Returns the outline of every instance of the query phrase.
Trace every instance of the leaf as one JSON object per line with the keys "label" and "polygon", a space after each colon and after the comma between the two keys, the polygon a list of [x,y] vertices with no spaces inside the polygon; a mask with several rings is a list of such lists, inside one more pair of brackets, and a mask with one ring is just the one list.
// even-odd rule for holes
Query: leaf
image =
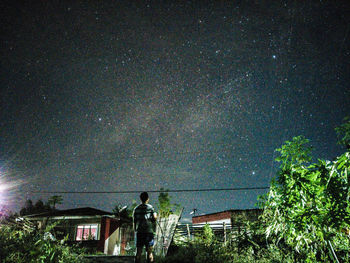
{"label": "leaf", "polygon": [[54,256],[55,258],[56,253],[57,252],[53,251],[51,257],[50,258],[50,262],[53,262],[54,260]]}

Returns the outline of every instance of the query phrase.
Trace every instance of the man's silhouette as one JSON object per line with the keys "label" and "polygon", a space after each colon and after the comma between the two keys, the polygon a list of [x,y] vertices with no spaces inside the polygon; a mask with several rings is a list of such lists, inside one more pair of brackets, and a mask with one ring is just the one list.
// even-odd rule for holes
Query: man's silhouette
{"label": "man's silhouette", "polygon": [[135,208],[133,212],[133,224],[134,230],[136,234],[136,246],[137,250],[135,263],[140,263],[141,259],[142,251],[144,246],[146,247],[147,257],[147,262],[153,262],[153,252],[152,254],[154,243],[154,234],[155,224],[157,216],[152,205],[148,204],[149,200],[148,192],[141,192],[140,197],[142,203]]}

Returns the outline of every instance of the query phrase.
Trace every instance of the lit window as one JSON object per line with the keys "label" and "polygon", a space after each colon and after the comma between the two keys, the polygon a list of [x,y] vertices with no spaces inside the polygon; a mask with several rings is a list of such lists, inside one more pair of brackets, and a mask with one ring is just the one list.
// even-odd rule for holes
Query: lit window
{"label": "lit window", "polygon": [[78,225],[77,228],[76,235],[76,239],[77,241],[86,240],[97,240],[98,234],[98,225],[96,224],[88,224],[86,225]]}

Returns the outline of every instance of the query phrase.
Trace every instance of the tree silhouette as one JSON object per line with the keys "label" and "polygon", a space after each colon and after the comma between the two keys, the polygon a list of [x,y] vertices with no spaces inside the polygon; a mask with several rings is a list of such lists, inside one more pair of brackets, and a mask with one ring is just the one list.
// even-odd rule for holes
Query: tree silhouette
{"label": "tree silhouette", "polygon": [[344,123],[339,126],[335,128],[335,130],[339,139],[338,144],[345,146],[345,147],[349,152],[350,148],[350,116],[347,117],[343,119]]}
{"label": "tree silhouette", "polygon": [[51,208],[54,210],[56,210],[56,204],[62,204],[63,198],[61,195],[53,195],[55,196],[51,196],[48,200],[48,204],[53,207]]}

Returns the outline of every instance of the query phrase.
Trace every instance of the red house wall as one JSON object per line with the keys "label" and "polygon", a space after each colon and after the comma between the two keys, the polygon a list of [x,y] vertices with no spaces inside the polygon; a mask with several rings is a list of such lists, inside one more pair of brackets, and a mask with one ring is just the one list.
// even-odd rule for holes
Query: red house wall
{"label": "red house wall", "polygon": [[97,250],[102,252],[104,251],[104,247],[105,241],[120,225],[120,222],[117,220],[112,218],[106,217],[102,217],[101,220],[100,239],[98,243]]}
{"label": "red house wall", "polygon": [[192,223],[195,224],[205,223],[220,220],[227,219],[231,219],[231,212],[229,211],[223,211],[225,212],[214,213],[216,214],[211,214],[200,216],[196,216],[192,218]]}

